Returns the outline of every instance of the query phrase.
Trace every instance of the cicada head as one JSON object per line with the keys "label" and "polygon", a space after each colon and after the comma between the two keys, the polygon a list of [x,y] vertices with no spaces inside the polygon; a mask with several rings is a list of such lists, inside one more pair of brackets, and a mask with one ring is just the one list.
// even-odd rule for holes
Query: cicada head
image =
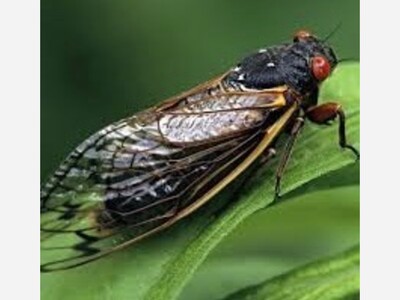
{"label": "cicada head", "polygon": [[286,79],[287,84],[300,94],[306,94],[311,92],[317,88],[320,83],[330,76],[338,61],[333,49],[323,41],[314,36],[310,33],[302,30],[297,32],[294,37],[293,42],[286,50],[282,52],[279,59],[280,63],[280,71]]}

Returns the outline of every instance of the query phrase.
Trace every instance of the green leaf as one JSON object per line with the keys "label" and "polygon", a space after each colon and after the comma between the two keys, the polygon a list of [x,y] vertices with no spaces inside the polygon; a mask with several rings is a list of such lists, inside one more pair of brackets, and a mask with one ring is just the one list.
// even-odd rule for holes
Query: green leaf
{"label": "green leaf", "polygon": [[359,246],[333,257],[312,263],[257,285],[243,289],[225,298],[227,300],[260,300],[265,299],[272,300],[277,299],[296,300],[300,299],[309,300],[358,299],[359,290]]}
{"label": "green leaf", "polygon": [[[274,186],[274,174],[277,158],[271,164],[256,172],[251,181],[235,199],[227,197],[235,184],[229,186],[223,194],[171,228],[134,246],[82,267],[66,271],[42,274],[41,279],[42,299],[176,299],[187,282],[213,249],[244,220],[257,211],[272,203]],[[308,123],[296,146],[283,180],[282,193],[288,197],[290,192],[299,191],[303,193],[318,189],[319,186],[308,185],[307,189],[300,190],[306,184],[342,168],[354,164],[354,156],[347,151],[340,151],[337,142],[337,124],[326,128]],[[321,95],[322,100],[333,99],[342,103],[347,114],[347,132],[349,141],[358,149],[359,129],[359,64],[342,64],[329,81],[325,82]]]}
{"label": "green leaf", "polygon": [[[254,214],[238,226],[233,233],[223,240],[200,267],[181,293],[179,299],[203,300],[212,299],[221,299],[241,289],[258,284],[321,258],[336,255],[359,244],[359,185],[352,185],[329,189],[325,189],[302,195],[280,205],[271,206]],[[333,172],[338,176],[344,176],[343,172]]]}

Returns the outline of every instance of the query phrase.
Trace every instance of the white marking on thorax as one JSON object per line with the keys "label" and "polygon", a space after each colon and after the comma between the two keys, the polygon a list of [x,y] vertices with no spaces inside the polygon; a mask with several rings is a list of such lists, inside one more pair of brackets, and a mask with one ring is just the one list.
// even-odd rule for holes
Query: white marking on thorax
{"label": "white marking on thorax", "polygon": [[241,69],[241,67],[237,66],[232,70],[235,72],[239,72]]}

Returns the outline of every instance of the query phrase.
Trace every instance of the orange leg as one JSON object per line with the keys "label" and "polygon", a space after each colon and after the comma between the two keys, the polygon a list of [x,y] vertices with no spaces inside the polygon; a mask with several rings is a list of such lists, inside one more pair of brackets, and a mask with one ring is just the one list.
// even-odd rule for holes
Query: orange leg
{"label": "orange leg", "polygon": [[317,124],[330,124],[337,116],[339,119],[339,144],[341,148],[348,149],[352,151],[356,155],[357,161],[359,158],[359,152],[352,145],[348,144],[346,140],[345,119],[345,114],[340,104],[332,102],[328,102],[330,103],[326,103],[316,106],[309,108],[306,113],[306,117],[311,121]]}

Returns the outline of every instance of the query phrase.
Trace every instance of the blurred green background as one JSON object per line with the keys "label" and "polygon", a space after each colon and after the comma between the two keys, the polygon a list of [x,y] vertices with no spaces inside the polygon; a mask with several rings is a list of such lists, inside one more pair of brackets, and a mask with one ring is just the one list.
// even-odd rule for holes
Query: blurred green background
{"label": "blurred green background", "polygon": [[[185,0],[148,0],[144,1],[110,0],[41,0],[41,179],[45,179],[71,150],[92,133],[112,122],[141,110],[225,71],[236,63],[240,58],[258,48],[290,40],[293,33],[300,28],[308,28],[323,38],[341,22],[340,30],[332,37],[331,42],[340,57],[359,59],[359,1],[307,0],[303,1],[287,0],[264,1],[214,0],[189,1]],[[340,176],[354,176],[351,185],[302,196],[297,200],[257,213],[246,222],[211,255],[184,291],[181,299],[208,299],[222,296],[241,287],[259,282],[317,257],[338,252],[359,242],[359,207],[358,168],[345,169]]]}

